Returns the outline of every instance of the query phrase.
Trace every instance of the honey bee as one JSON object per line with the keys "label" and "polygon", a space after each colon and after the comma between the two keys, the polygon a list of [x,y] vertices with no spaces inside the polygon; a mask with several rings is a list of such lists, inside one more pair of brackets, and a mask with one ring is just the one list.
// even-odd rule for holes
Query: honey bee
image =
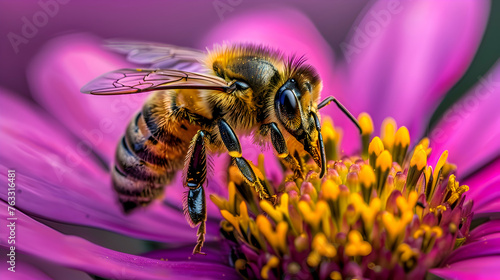
{"label": "honey bee", "polygon": [[260,198],[275,202],[276,197],[270,194],[263,180],[258,177],[251,163],[242,157],[242,149],[237,135],[252,135],[262,144],[271,143],[279,159],[292,170],[294,179],[303,177],[303,172],[296,155],[308,154],[320,168],[320,178],[325,174],[326,166],[325,151],[321,131],[319,109],[333,102],[359,127],[356,119],[332,95],[319,102],[322,81],[312,66],[306,64],[305,58],[287,57],[279,51],[264,46],[248,44],[230,44],[218,45],[206,53],[201,51],[167,45],[129,42],[115,42],[110,44],[111,48],[127,55],[131,62],[151,65],[146,69],[122,69],[110,72],[91,81],[80,90],[84,93],[99,95],[131,94],[153,91],[142,108],[131,120],[116,150],[115,166],[112,170],[112,183],[124,211],[128,212],[140,205],[145,206],[163,194],[165,186],[170,183],[177,171],[183,170],[183,184],[187,189],[183,205],[187,220],[192,227],[198,226],[197,243],[192,254],[200,253],[204,242],[206,214],[206,202],[204,186],[207,176],[207,154],[227,152],[249,186],[253,187]]}

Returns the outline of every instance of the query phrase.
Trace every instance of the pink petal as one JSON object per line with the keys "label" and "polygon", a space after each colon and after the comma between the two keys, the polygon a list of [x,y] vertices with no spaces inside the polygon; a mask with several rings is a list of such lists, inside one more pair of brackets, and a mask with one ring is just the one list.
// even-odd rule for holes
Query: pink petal
{"label": "pink petal", "polygon": [[498,111],[498,104],[500,104],[500,62],[497,62],[486,76],[479,78],[478,83],[474,89],[470,92],[456,104],[449,109],[430,135],[431,143],[433,149],[431,160],[437,160],[440,154],[444,150],[449,150],[449,156],[448,160],[458,165],[459,171],[463,174],[468,174],[476,168],[500,155],[500,115]]}
{"label": "pink petal", "polygon": [[348,73],[343,91],[350,96],[347,107],[356,112],[365,111],[371,114],[377,131],[383,119],[389,116],[393,117],[399,125],[406,125],[412,136],[417,138],[421,136],[431,114],[447,91],[456,83],[466,70],[472,59],[480,42],[488,18],[489,2],[472,1],[413,1],[409,2],[389,1],[374,1],[373,5],[351,31],[351,41],[342,45]]}
{"label": "pink petal", "polygon": [[471,174],[472,175],[460,183],[470,186],[469,191],[465,193],[468,199],[474,200],[474,206],[473,210],[476,215],[480,213],[500,213],[500,156],[498,158]]}
{"label": "pink petal", "polygon": [[483,240],[479,240],[475,242],[469,243],[453,251],[451,255],[449,255],[443,263],[447,265],[470,259],[475,258],[491,256],[500,256],[500,238],[493,238],[491,239]]}
{"label": "pink petal", "polygon": [[478,241],[484,241],[487,239],[496,238],[500,238],[499,233],[500,235],[500,220],[493,220],[480,225],[478,227],[471,231],[469,236],[468,237],[466,243],[470,243]]}
{"label": "pink petal", "polygon": [[492,256],[490,257],[476,258],[455,263],[445,266],[447,267],[432,269],[429,272],[445,279],[464,280],[483,280],[499,279],[498,276],[499,275],[498,266],[500,262],[500,256]]}
{"label": "pink petal", "polygon": [[[74,236],[68,236],[60,233],[32,219],[17,209],[16,214],[16,238],[23,241],[16,243],[16,250],[67,267],[79,270],[102,277],[117,279],[164,279],[169,276],[175,279],[233,279],[238,276],[234,269],[222,263],[204,262],[202,256],[190,261],[177,262],[173,261],[163,261],[117,252],[94,244],[84,239]],[[5,221],[7,217],[7,211],[1,211],[0,218]],[[7,247],[6,239],[2,239],[0,243],[1,247]],[[2,208],[7,209],[6,203],[0,202]]]}
{"label": "pink petal", "polygon": [[[0,123],[0,127],[3,133],[2,149],[0,149],[1,166],[3,170],[16,169],[17,194],[20,201],[17,206],[24,211],[55,221],[92,226],[109,230],[139,238],[168,242],[187,242],[196,244],[196,230],[190,228],[182,212],[182,196],[180,192],[184,191],[179,180],[173,183],[166,193],[171,202],[169,207],[159,201],[148,207],[130,215],[124,215],[121,211],[110,183],[110,175],[92,160],[92,156],[78,153],[78,139],[68,135],[66,130],[42,111],[19,100],[4,92],[0,92],[0,100],[7,109],[0,111],[0,116],[4,121]],[[212,203],[208,203],[209,222],[207,240],[218,237],[218,223],[219,211]],[[0,183],[7,185],[7,172],[0,174]],[[0,198],[7,200],[7,191],[0,192]]]}

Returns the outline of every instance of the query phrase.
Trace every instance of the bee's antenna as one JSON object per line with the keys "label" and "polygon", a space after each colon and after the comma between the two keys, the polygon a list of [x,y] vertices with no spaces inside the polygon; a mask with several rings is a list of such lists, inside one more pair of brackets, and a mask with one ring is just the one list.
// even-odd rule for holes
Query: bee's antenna
{"label": "bee's antenna", "polygon": [[329,96],[319,103],[317,108],[320,109],[328,105],[332,102],[334,102],[343,113],[356,125],[360,132],[360,134],[362,134],[362,130],[357,120],[335,97],[331,96]]}

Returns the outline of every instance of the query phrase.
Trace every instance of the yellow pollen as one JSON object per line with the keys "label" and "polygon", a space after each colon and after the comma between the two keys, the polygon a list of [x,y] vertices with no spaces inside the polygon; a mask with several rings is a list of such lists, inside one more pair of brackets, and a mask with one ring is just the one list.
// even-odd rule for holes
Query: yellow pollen
{"label": "yellow pollen", "polygon": [[410,143],[410,138],[408,129],[404,126],[401,126],[397,131],[395,135],[395,142],[394,140],[395,145],[398,145],[404,147],[408,147]]}
{"label": "yellow pollen", "polygon": [[368,148],[369,155],[374,154],[377,156],[384,151],[384,146],[382,140],[377,136],[378,137],[374,137],[370,143],[369,147]]}
{"label": "yellow pollen", "polygon": [[394,139],[396,130],[396,123],[394,119],[392,118],[387,118],[382,122],[381,133],[381,137],[385,148],[391,151],[394,143]]}
{"label": "yellow pollen", "polygon": [[338,185],[331,180],[325,180],[322,185],[321,187],[322,195],[323,199],[328,200],[337,200],[337,198],[340,192]]}
{"label": "yellow pollen", "polygon": [[381,169],[382,172],[384,172],[390,169],[392,165],[392,157],[390,153],[386,150],[385,150],[377,157],[375,165],[376,167]]}
{"label": "yellow pollen", "polygon": [[374,129],[373,127],[373,123],[371,118],[368,114],[363,112],[358,117],[358,121],[360,126],[362,130],[362,135],[370,135],[372,134]]}
{"label": "yellow pollen", "polygon": [[376,177],[374,172],[371,166],[364,164],[366,165],[363,165],[358,173],[359,179],[364,188],[368,188],[375,184],[376,182]]}
{"label": "yellow pollen", "polygon": [[372,248],[369,242],[364,241],[362,235],[356,230],[351,230],[348,235],[348,242],[346,245],[345,249],[345,253],[349,256],[366,256],[371,253]]}
{"label": "yellow pollen", "polygon": [[423,170],[423,169],[427,164],[427,154],[422,145],[418,145],[415,149],[414,153],[411,159],[410,164],[411,167],[416,166],[417,170]]}
{"label": "yellow pollen", "polygon": [[286,237],[288,229],[288,225],[286,222],[282,222],[278,223],[276,227],[276,231],[274,231],[270,222],[266,217],[262,215],[258,215],[256,221],[257,226],[260,232],[265,236],[269,243],[275,250],[279,250],[284,253],[288,252],[286,244],[287,240]]}
{"label": "yellow pollen", "polygon": [[269,279],[269,275],[268,274],[271,269],[276,268],[279,264],[280,263],[279,258],[275,256],[271,256],[269,259],[269,260],[266,265],[265,264],[261,270],[261,275],[262,279]]}

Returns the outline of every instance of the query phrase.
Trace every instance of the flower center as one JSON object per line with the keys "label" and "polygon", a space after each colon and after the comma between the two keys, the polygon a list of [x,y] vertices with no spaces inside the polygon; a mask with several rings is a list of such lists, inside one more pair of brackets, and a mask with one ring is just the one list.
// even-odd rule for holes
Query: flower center
{"label": "flower center", "polygon": [[[328,162],[327,173],[322,180],[318,176],[317,167],[312,160],[298,156],[305,170],[310,170],[304,180],[286,181],[268,191],[272,194],[277,193],[280,201],[275,205],[265,200],[260,200],[238,173],[236,167],[229,167],[229,200],[211,195],[212,201],[218,206],[224,219],[221,223],[221,232],[232,248],[231,259],[236,270],[245,278],[279,279],[284,278],[301,279],[394,278],[423,279],[428,269],[439,266],[446,256],[464,242],[469,230],[471,219],[472,200],[465,202],[464,192],[468,190],[468,186],[460,186],[454,174],[456,167],[447,162],[448,151],[443,153],[434,168],[426,163],[430,153],[429,140],[425,137],[409,152],[410,138],[408,130],[403,126],[398,129],[394,120],[388,118],[383,122],[381,137],[372,138],[373,126],[371,119],[367,114],[360,114],[359,119],[363,132],[361,136],[362,148],[360,155],[339,158],[340,130],[327,118],[323,123],[323,134]],[[257,165],[252,167],[265,175],[262,154]]]}

